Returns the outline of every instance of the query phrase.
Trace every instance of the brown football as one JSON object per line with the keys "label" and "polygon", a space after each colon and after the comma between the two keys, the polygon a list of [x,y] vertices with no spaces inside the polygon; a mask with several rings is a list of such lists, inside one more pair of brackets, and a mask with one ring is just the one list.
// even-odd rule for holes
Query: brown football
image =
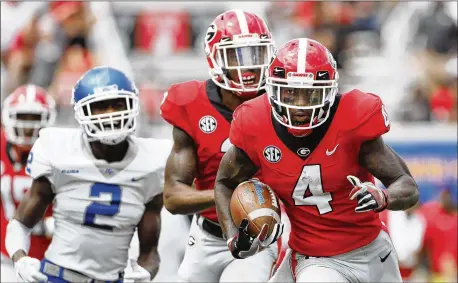
{"label": "brown football", "polygon": [[263,225],[268,223],[269,229],[267,236],[271,234],[275,224],[281,222],[280,217],[281,213],[278,199],[273,191],[270,187],[256,179],[253,179],[242,183],[237,186],[232,195],[230,205],[231,216],[236,226],[239,227],[243,219],[247,218],[249,222],[248,230],[248,234],[254,237],[258,235]]}

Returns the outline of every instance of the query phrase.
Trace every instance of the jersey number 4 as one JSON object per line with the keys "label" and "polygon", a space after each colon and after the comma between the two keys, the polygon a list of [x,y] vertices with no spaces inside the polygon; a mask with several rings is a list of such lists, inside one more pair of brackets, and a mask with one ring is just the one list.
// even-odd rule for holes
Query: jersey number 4
{"label": "jersey number 4", "polygon": [[101,183],[95,183],[90,190],[90,197],[100,197],[102,193],[111,194],[111,200],[108,204],[104,204],[96,201],[91,203],[86,209],[84,220],[84,225],[105,230],[113,230],[113,227],[109,225],[105,225],[95,224],[94,222],[96,215],[112,217],[119,213],[120,208],[121,194],[122,191],[120,186],[111,184]]}
{"label": "jersey number 4", "polygon": [[296,206],[300,206],[305,205],[311,206],[310,205],[316,206],[320,214],[325,214],[333,211],[330,203],[332,200],[332,195],[328,192],[324,192],[323,187],[321,175],[321,170],[320,165],[304,165],[301,174],[297,182],[292,195]]}

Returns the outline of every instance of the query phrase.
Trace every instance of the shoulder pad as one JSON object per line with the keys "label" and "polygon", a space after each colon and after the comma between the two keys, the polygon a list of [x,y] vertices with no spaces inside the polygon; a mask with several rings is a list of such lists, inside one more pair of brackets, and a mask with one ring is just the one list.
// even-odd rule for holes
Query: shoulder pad
{"label": "shoulder pad", "polygon": [[[170,124],[183,130],[192,136],[194,130],[189,121],[188,112],[193,110],[193,108],[189,106],[192,102],[196,101],[202,91],[205,91],[205,82],[197,81],[190,81],[172,85],[164,95],[164,97],[160,107],[160,113],[163,119],[164,119]],[[194,107],[196,110],[198,107]]]}
{"label": "shoulder pad", "polygon": [[390,122],[381,99],[376,95],[362,92],[358,90],[354,90],[344,95],[343,94],[339,107],[341,112],[339,113],[338,123],[340,123],[340,127],[345,131],[351,132],[351,136],[361,142],[378,138],[390,130]]}
{"label": "shoulder pad", "polygon": [[202,87],[206,88],[205,87],[205,81],[191,80],[193,81],[188,81],[180,83],[174,84],[170,87],[164,95],[164,102],[167,101],[177,106],[183,106],[188,104],[194,101],[199,96],[199,92]]}
{"label": "shoulder pad", "polygon": [[44,128],[39,131],[39,137],[43,140],[52,144],[54,143],[58,143],[63,140],[63,143],[73,140],[73,137],[80,134],[82,129],[78,128],[70,128],[50,127],[46,127],[48,128]]}
{"label": "shoulder pad", "polygon": [[165,167],[166,162],[169,155],[173,146],[173,141],[166,139],[144,138],[134,137],[133,135],[132,140],[139,146],[139,153],[141,158],[144,158],[145,165],[149,163],[151,165],[146,167],[153,169],[159,167]]}
{"label": "shoulder pad", "polygon": [[[373,115],[379,111],[381,111],[382,102],[379,96],[370,93],[366,93],[356,89],[353,90],[342,95],[338,111],[340,112],[339,117],[339,123],[341,123],[341,127],[346,130],[353,130],[359,127],[366,122]],[[347,117],[344,120],[343,117]]]}
{"label": "shoulder pad", "polygon": [[237,119],[243,119],[243,126],[247,133],[252,133],[257,129],[261,129],[264,125],[266,121],[266,114],[270,114],[270,112],[265,110],[268,109],[264,103],[268,103],[266,99],[267,95],[263,95],[247,101],[238,106],[234,112],[233,117],[233,121]]}
{"label": "shoulder pad", "polygon": [[264,103],[269,103],[265,100],[266,96],[262,96],[243,103],[234,112],[230,130],[230,140],[232,144],[242,150],[247,154],[254,164],[258,166],[260,165],[256,152],[256,148],[252,145],[256,144],[256,139],[265,136],[263,132],[268,124],[270,116],[270,112],[268,106]]}

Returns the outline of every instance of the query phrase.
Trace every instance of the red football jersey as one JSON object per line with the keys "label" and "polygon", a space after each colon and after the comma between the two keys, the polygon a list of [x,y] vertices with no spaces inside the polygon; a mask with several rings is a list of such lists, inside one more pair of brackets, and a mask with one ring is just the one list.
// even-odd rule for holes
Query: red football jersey
{"label": "red football jersey", "polygon": [[[1,171],[1,207],[0,211],[1,223],[1,253],[9,258],[5,245],[6,228],[10,219],[12,219],[20,202],[23,198],[25,194],[32,184],[32,178],[26,175],[24,166],[15,165],[10,159],[7,150],[7,142],[2,129],[1,132],[1,149],[1,159],[0,163]],[[50,243],[50,239],[43,235],[42,222],[40,222],[35,228],[31,236],[31,241],[29,253],[28,255],[41,260],[44,256],[45,251]],[[45,215],[45,217],[52,216],[52,210],[50,206]]]}
{"label": "red football jersey", "polygon": [[[197,190],[208,190],[213,189],[217,171],[221,160],[224,154],[230,147],[229,137],[230,123],[228,118],[232,116],[232,112],[226,108],[218,101],[219,97],[216,86],[211,80],[206,81],[190,81],[173,85],[168,90],[161,106],[161,116],[169,123],[175,127],[182,129],[193,139],[197,149],[198,163],[198,174],[195,180],[195,185]],[[216,207],[202,211],[201,215],[213,221],[217,221]],[[228,114],[224,116],[221,112]],[[219,110],[215,107],[219,106]]]}
{"label": "red football jersey", "polygon": [[424,239],[424,247],[427,251],[431,265],[431,270],[435,273],[447,273],[447,271],[452,266],[458,269],[458,261],[457,257],[458,249],[458,215],[455,213],[448,213],[441,207],[440,203],[432,201],[434,202],[427,203],[420,208],[420,213],[422,213],[426,220],[426,227]]}
{"label": "red football jersey", "polygon": [[[260,169],[258,178],[272,188],[283,202],[291,224],[289,246],[294,250],[308,256],[331,256],[344,253],[366,245],[373,241],[383,228],[378,214],[373,212],[356,213],[357,200],[349,200],[349,194],[353,187],[347,179],[347,175],[357,176],[362,181],[374,182],[373,176],[358,164],[359,149],[362,142],[379,137],[389,130],[389,122],[380,99],[377,95],[362,93],[356,89],[346,94],[337,97],[336,102],[331,109],[332,117],[329,118],[327,131],[316,142],[313,150],[305,147],[292,151],[279,135],[278,124],[273,118],[267,96],[258,97],[243,104],[235,111],[230,133],[230,139],[232,144],[245,151],[255,165]],[[319,126],[304,141],[316,132],[323,131]]]}

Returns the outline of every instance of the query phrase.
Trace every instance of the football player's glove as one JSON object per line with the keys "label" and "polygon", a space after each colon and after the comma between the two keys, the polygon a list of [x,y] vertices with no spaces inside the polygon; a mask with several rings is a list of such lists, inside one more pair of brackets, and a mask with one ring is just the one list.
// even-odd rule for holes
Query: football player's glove
{"label": "football player's glove", "polygon": [[266,247],[272,244],[277,241],[277,239],[281,237],[283,231],[284,223],[277,223],[269,237],[267,235],[269,228],[267,224],[264,224],[261,230],[256,238],[251,237],[248,233],[247,230],[249,223],[248,219],[243,219],[240,225],[238,234],[226,242],[228,246],[230,251],[234,258],[239,259],[246,258],[252,256],[261,251]]}
{"label": "football player's glove", "polygon": [[48,280],[47,276],[40,272],[40,267],[41,263],[38,259],[26,256],[19,259],[19,260],[14,263],[14,269],[15,267],[17,277],[23,282],[47,282]]}
{"label": "football player's glove", "polygon": [[124,273],[123,281],[127,283],[145,282],[149,282],[152,280],[151,275],[148,271],[138,264],[136,260],[129,260],[129,265],[125,268]]}
{"label": "football player's glove", "polygon": [[374,184],[370,182],[366,182],[362,183],[356,176],[348,175],[347,178],[354,187],[350,193],[350,199],[354,201],[355,197],[358,201],[358,205],[355,209],[356,212],[365,212],[369,211],[380,212],[386,209],[388,202],[388,197],[386,191],[378,187]]}

